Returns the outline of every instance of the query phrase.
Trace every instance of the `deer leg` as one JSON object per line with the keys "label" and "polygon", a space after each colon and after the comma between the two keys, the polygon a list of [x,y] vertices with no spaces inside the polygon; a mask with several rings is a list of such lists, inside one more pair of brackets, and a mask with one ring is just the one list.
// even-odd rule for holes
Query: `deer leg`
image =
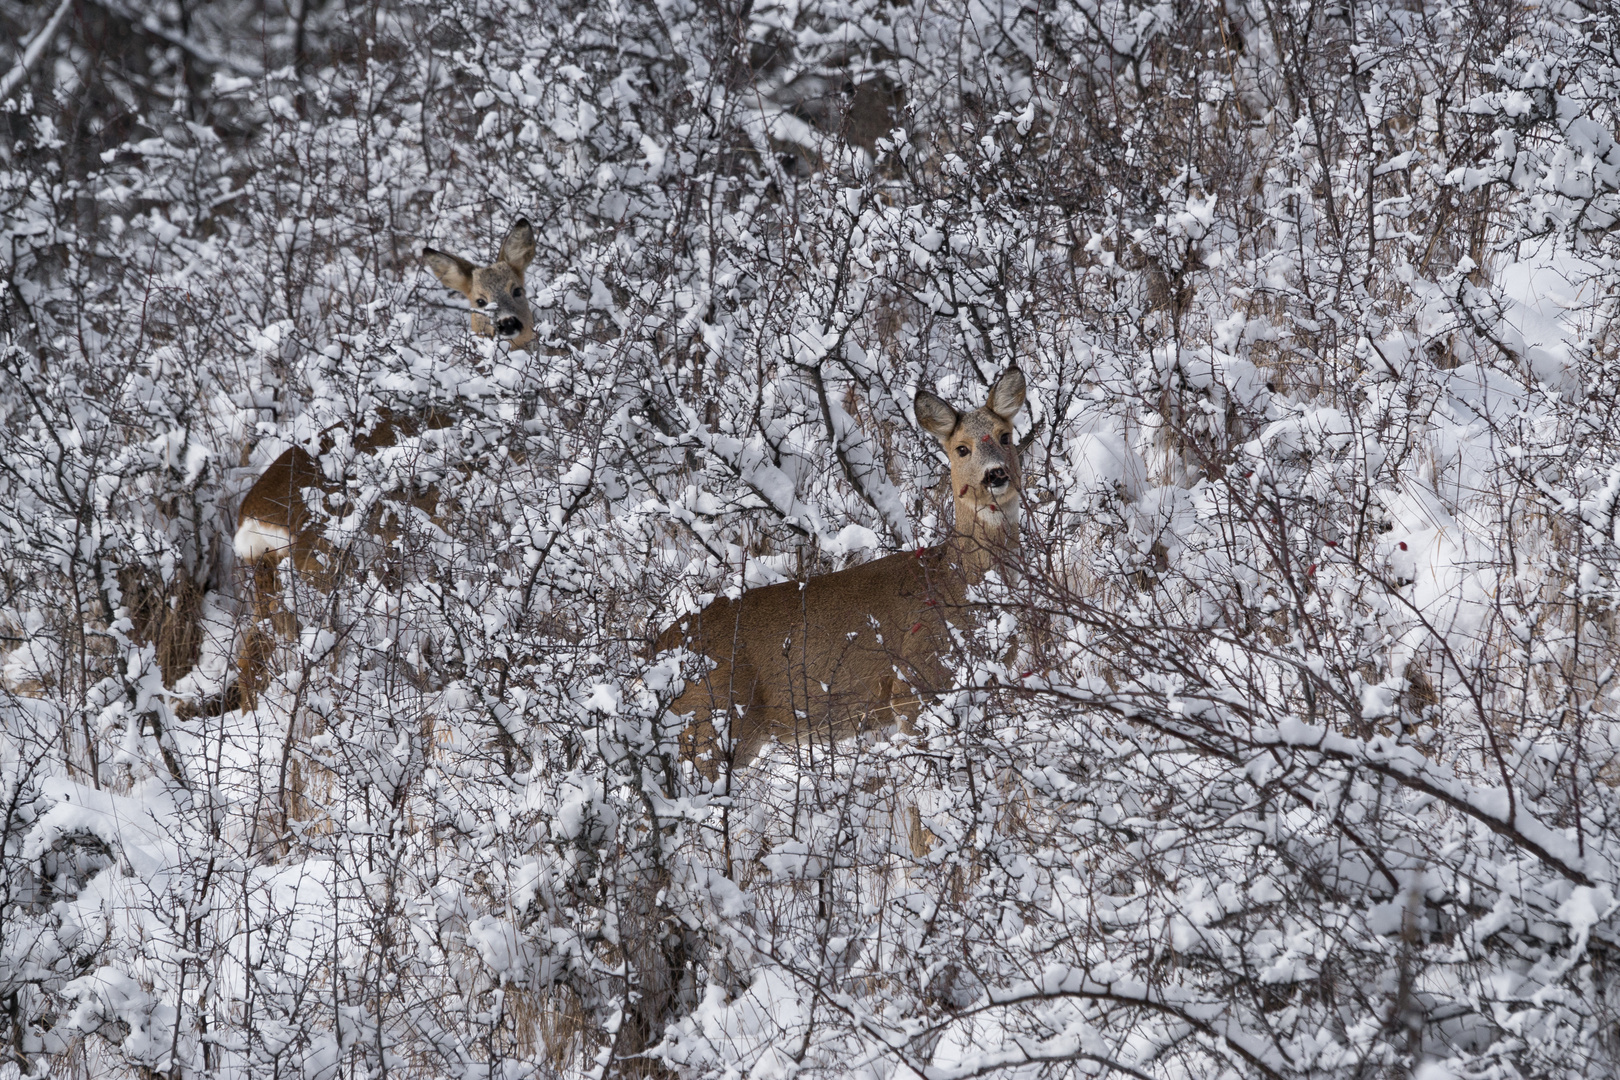
{"label": "deer leg", "polygon": [[265,627],[274,627],[280,610],[278,574],[275,561],[261,558],[250,564],[249,586],[253,616],[238,653],[237,706],[249,710],[256,706],[257,695],[267,683],[274,646],[274,637]]}
{"label": "deer leg", "polygon": [[[903,736],[912,737],[918,734],[917,718],[921,705],[921,697],[916,688],[891,674],[886,681],[887,689],[885,700],[896,719],[898,732]],[[938,839],[922,822],[920,810],[915,802],[908,802],[903,808],[904,830],[912,857],[920,860],[925,859]]]}
{"label": "deer leg", "polygon": [[698,771],[712,782],[717,778],[718,734],[712,720],[714,704],[708,688],[702,681],[695,681],[688,684],[684,692],[669,705],[668,712],[688,719],[679,737],[681,757],[693,762]]}

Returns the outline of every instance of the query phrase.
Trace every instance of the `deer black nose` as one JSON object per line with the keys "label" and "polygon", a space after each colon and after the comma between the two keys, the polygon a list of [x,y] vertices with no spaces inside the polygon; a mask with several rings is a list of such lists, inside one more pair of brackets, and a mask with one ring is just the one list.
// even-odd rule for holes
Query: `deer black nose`
{"label": "deer black nose", "polygon": [[496,324],[496,329],[501,336],[514,337],[520,333],[522,328],[521,321],[515,317],[508,316],[499,320]]}
{"label": "deer black nose", "polygon": [[1006,470],[1000,467],[985,471],[983,483],[989,488],[998,488],[1006,486],[1010,482]]}

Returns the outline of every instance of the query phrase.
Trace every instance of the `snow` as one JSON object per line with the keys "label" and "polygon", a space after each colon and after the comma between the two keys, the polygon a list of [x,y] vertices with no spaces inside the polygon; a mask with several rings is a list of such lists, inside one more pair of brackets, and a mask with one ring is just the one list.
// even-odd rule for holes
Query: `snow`
{"label": "snow", "polygon": [[[1616,11],[1539,8],[1504,40],[1434,3],[1312,10],[1285,34],[1265,7],[836,3],[704,5],[374,5],[361,28],[344,6],[216,3],[43,26],[28,4],[0,11],[8,132],[0,175],[0,789],[0,996],[9,1076],[628,1076],[649,1056],[676,1076],[967,1080],[970,1076],[1601,1077],[1617,1072],[1602,979],[1620,921],[1620,690],[1620,451],[1613,324],[1620,311],[1620,85],[1604,47],[1620,30]],[[949,639],[878,666],[855,718],[817,710],[838,672],[791,672],[799,630],[736,663],[652,646],[660,628],[721,598],[942,543],[957,520],[945,449],[915,424],[919,389],[972,409],[1011,364],[1027,376],[1019,505],[1021,547],[985,578],[913,598],[949,614]],[[416,266],[425,241],[486,268],[517,216],[534,222],[537,247],[520,283],[536,317],[531,349],[469,334],[469,303]],[[324,573],[287,565],[261,595],[247,565],[291,548],[286,525],[239,515],[244,491],[289,446],[319,457]],[[705,769],[674,701],[700,677],[794,731],[751,762]],[[833,639],[863,612],[854,613],[805,611],[805,633]]]}
{"label": "snow", "polygon": [[1077,435],[1070,446],[1070,461],[1076,490],[1069,498],[1078,500],[1099,492],[1133,502],[1142,495],[1147,481],[1145,465],[1140,456],[1120,433],[1103,432]]}

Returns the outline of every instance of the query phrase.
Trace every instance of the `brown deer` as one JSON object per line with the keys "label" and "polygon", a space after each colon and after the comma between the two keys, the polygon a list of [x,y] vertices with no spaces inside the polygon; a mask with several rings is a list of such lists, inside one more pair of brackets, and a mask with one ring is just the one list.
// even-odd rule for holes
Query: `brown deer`
{"label": "brown deer", "polygon": [[[246,495],[240,507],[234,544],[238,558],[247,563],[277,562],[290,555],[301,572],[315,570],[314,556],[325,548],[318,530],[312,528],[306,493],[315,490],[332,497],[343,485],[326,477],[316,457],[297,445],[273,460]],[[462,293],[469,300],[472,333],[503,338],[516,348],[533,341],[533,315],[524,290],[524,274],[536,251],[531,223],[520,217],[505,236],[494,262],[485,267],[429,247],[422,248],[421,259],[446,287]],[[433,414],[423,424],[386,412],[372,431],[353,440],[355,449],[363,454],[395,445],[400,435],[412,436],[422,427],[444,427],[448,420]],[[329,431],[322,436],[321,453],[327,453],[335,444]],[[427,500],[426,508],[431,510],[432,492],[413,501]]]}
{"label": "brown deer", "polygon": [[1025,378],[1017,368],[1009,368],[994,383],[983,406],[963,414],[932,393],[918,392],[913,403],[919,424],[940,440],[950,461],[956,528],[943,545],[892,555],[827,575],[748,590],[735,600],[722,597],[666,630],[657,641],[659,651],[682,646],[707,658],[714,668],[691,681],[670,708],[677,714],[695,714],[682,748],[712,780],[727,754],[712,717],[719,711],[729,719],[731,766],[745,766],[769,740],[830,743],[897,719],[907,724],[918,702],[948,687],[948,674],[942,659],[950,641],[949,624],[960,621],[968,588],[1018,548],[1021,477],[1012,421],[1025,401]]}
{"label": "brown deer", "polygon": [[[233,545],[240,561],[252,567],[255,622],[269,621],[285,633],[292,624],[290,616],[278,608],[276,566],[290,556],[296,570],[326,588],[343,563],[330,548],[310,500],[325,501],[327,510],[337,510],[346,480],[327,477],[316,454],[294,445],[269,464],[243,498]],[[519,348],[534,340],[533,317],[524,289],[524,275],[536,248],[530,222],[520,218],[504,237],[494,262],[485,266],[424,246],[421,259],[443,284],[467,296],[473,334],[499,336]],[[390,447],[422,430],[446,427],[450,419],[440,412],[413,418],[384,409],[372,429],[353,438],[354,451],[364,454]],[[240,659],[240,696],[250,702],[264,673],[270,642],[257,631],[245,642]],[[422,491],[390,494],[391,502],[406,502],[432,515],[437,505],[437,490],[430,485]],[[372,531],[386,535],[397,520],[396,512],[379,508],[370,523]],[[336,446],[333,428],[321,434],[319,454],[324,455]]]}

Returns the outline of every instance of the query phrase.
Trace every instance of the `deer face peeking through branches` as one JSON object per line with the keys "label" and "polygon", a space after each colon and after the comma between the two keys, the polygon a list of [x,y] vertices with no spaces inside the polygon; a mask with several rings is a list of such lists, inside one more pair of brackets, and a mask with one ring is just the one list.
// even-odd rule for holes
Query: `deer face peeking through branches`
{"label": "deer face peeking through branches", "polygon": [[[716,777],[721,764],[746,765],[771,738],[785,742],[838,741],[864,729],[914,717],[919,702],[949,687],[950,624],[961,621],[969,588],[1017,549],[1021,478],[1012,421],[1025,401],[1025,377],[1014,367],[1000,375],[982,406],[963,414],[932,393],[918,392],[913,404],[920,424],[938,439],[950,459],[956,528],[942,545],[891,555],[835,573],[748,590],[735,599],[722,597],[667,629],[656,642],[659,650],[683,647],[706,658],[712,668],[689,682],[670,708],[676,715],[693,714],[682,749],[708,777]],[[729,730],[730,744],[719,737],[718,717]]]}
{"label": "deer face peeking through branches", "polygon": [[522,348],[534,339],[533,319],[524,284],[525,272],[535,253],[535,239],[530,223],[521,217],[512,227],[504,239],[494,262],[486,266],[476,266],[469,260],[425,246],[420,254],[423,262],[445,286],[466,296],[470,306],[471,331],[475,334],[503,338],[513,347]]}

